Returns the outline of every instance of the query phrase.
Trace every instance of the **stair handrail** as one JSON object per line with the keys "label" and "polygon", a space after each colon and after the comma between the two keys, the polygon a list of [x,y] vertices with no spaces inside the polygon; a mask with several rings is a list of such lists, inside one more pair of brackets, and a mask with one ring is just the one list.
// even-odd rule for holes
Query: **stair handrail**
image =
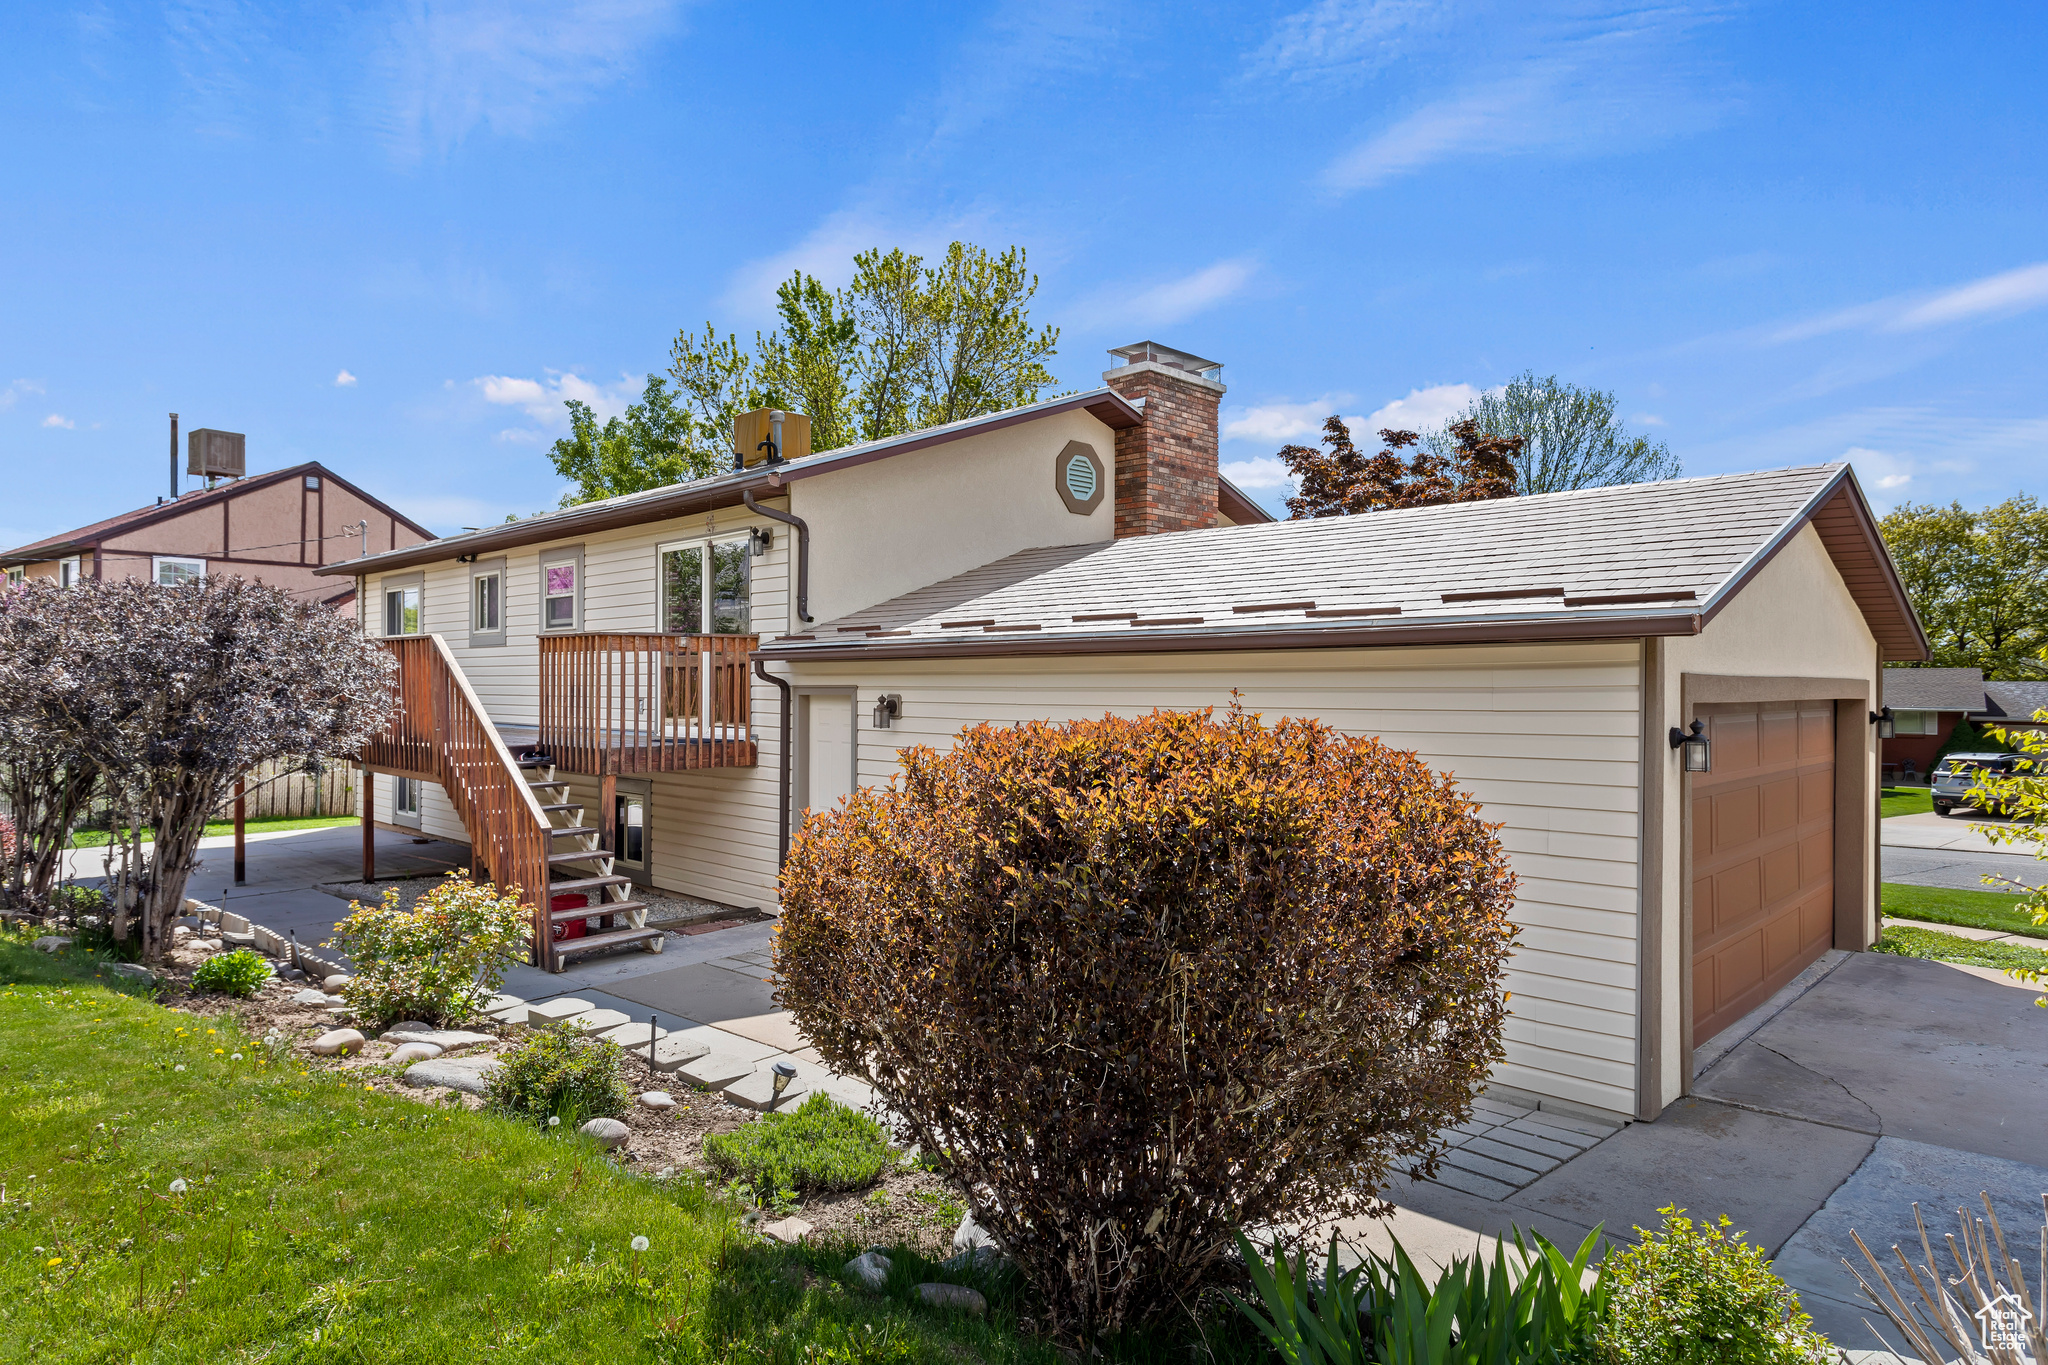
{"label": "stair handrail", "polygon": [[443,635],[434,632],[431,636],[445,672],[453,681],[463,700],[477,719],[495,756],[506,772],[514,790],[521,795],[525,806],[539,828],[546,831],[550,824],[532,788],[523,777],[517,763],[459,665]]}

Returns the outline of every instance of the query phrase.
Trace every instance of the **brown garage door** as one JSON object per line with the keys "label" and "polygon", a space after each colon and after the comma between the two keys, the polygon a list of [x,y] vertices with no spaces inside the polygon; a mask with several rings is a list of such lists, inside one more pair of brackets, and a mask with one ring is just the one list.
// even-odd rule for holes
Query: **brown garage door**
{"label": "brown garage door", "polygon": [[1833,909],[1834,703],[1811,702],[1697,706],[1711,737],[1712,772],[1693,775],[1693,1042],[1703,1043],[1762,1002],[1832,945]]}

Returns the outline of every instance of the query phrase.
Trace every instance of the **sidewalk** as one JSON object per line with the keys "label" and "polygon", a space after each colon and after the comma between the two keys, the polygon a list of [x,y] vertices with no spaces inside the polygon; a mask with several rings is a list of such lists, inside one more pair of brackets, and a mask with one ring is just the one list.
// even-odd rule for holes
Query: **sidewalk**
{"label": "sidewalk", "polygon": [[2011,822],[1994,819],[1975,819],[1968,817],[1943,817],[1930,813],[1888,817],[1880,821],[1881,844],[1891,847],[1952,850],[2009,854],[2029,854],[2031,845],[1994,843],[1981,832],[1985,829],[2008,829]]}

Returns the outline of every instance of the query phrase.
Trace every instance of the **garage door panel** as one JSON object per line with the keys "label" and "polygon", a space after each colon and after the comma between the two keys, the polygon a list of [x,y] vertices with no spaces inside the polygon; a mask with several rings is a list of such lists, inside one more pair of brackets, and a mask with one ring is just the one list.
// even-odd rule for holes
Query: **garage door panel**
{"label": "garage door panel", "polygon": [[1833,702],[1701,707],[1712,742],[1712,772],[1692,775],[1693,864],[1693,1041],[1697,1046],[1761,1003],[1830,945],[1833,925]]}

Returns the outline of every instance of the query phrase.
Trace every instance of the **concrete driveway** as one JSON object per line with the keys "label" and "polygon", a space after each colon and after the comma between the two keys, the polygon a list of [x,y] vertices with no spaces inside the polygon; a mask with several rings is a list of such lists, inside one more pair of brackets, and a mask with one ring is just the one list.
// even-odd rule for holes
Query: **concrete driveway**
{"label": "concrete driveway", "polygon": [[[1862,1303],[1839,1258],[1855,1255],[1850,1228],[1881,1254],[1894,1243],[1917,1247],[1911,1204],[1917,1199],[1937,1243],[1960,1207],[1979,1207],[1979,1191],[1989,1191],[2009,1236],[2033,1244],[2048,1186],[2048,1011],[2032,1004],[2036,993],[1921,960],[1858,952],[1838,955],[1737,1027],[1753,1029],[1696,1078],[1695,1091],[1650,1123],[1631,1124],[1497,1200],[1432,1182],[1407,1181],[1385,1192],[1401,1209],[1391,1229],[1411,1248],[1437,1259],[1471,1250],[1475,1234],[1499,1235],[1512,1223],[1574,1244],[1597,1224],[1618,1238],[1659,1222],[1658,1208],[1675,1204],[1707,1218],[1727,1214],[1770,1254],[1821,1330],[1842,1346],[1865,1351],[1879,1346],[1863,1320],[1883,1321]],[[1364,1239],[1385,1245],[1384,1230]]]}

